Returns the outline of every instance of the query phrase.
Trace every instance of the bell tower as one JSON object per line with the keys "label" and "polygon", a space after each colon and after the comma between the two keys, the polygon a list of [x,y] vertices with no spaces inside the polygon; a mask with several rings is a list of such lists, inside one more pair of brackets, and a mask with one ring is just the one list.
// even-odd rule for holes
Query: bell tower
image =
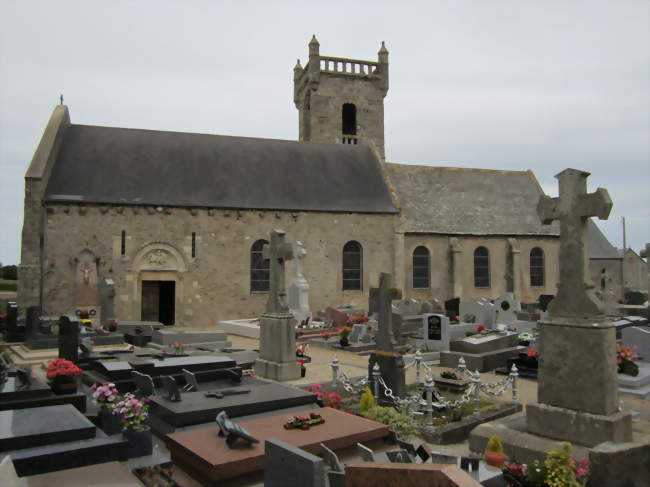
{"label": "bell tower", "polygon": [[309,60],[303,69],[299,59],[294,69],[294,102],[299,112],[299,140],[321,142],[348,144],[373,144],[383,160],[385,156],[384,145],[384,107],[383,102],[389,87],[388,52],[383,41],[378,54],[378,62],[326,56],[320,56],[318,40],[314,35],[309,43]]}

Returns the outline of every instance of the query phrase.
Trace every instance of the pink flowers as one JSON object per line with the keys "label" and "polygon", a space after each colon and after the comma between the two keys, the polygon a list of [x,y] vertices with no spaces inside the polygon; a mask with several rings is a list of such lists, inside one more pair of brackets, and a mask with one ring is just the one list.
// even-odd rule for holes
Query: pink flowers
{"label": "pink flowers", "polygon": [[115,402],[119,395],[119,392],[116,387],[114,383],[105,383],[99,387],[97,384],[94,384],[90,387],[93,391],[92,396],[94,401],[98,406],[102,407],[113,408]]}
{"label": "pink flowers", "polygon": [[517,476],[525,476],[527,471],[527,466],[524,464],[518,464],[514,462],[506,464],[504,468],[513,474]]}
{"label": "pink flowers", "polygon": [[116,413],[122,415],[123,424],[125,429],[136,431],[142,431],[145,427],[144,422],[148,415],[149,404],[147,399],[138,399],[133,393],[127,393],[121,401],[117,403],[114,407]]}
{"label": "pink flowers", "polygon": [[316,384],[306,389],[310,392],[315,393],[318,401],[322,401],[325,407],[329,407],[340,410],[342,398],[341,394],[331,392],[323,391],[321,384]]}

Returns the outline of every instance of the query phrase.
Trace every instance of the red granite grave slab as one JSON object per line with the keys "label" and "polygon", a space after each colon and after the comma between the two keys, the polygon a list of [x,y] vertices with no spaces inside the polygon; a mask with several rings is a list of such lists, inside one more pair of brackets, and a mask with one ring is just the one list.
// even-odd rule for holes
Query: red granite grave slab
{"label": "red granite grave slab", "polygon": [[22,478],[25,483],[25,487],[51,487],[55,486],[66,487],[105,487],[109,485],[115,487],[137,487],[142,485],[131,473],[130,471],[117,462],[109,462],[100,464],[37,475]]}
{"label": "red granite grave slab", "polygon": [[412,464],[406,464],[363,463],[346,465],[346,474],[345,483],[346,487],[364,487],[371,486],[394,487],[417,487],[422,486],[453,487],[480,487],[481,485],[456,465]]}
{"label": "red granite grave slab", "polygon": [[388,434],[388,427],[380,423],[329,408],[321,408],[302,412],[305,416],[312,412],[319,414],[325,419],[325,423],[306,430],[288,430],[283,427],[289,415],[279,415],[245,421],[235,421],[261,442],[248,447],[229,448],[224,438],[218,436],[218,426],[214,426],[170,434],[165,438],[173,462],[207,486],[216,485],[223,480],[262,470],[264,466],[264,441],[268,438],[276,438],[315,454],[320,454],[320,442],[335,451],[354,445],[359,442],[365,442],[384,437]]}

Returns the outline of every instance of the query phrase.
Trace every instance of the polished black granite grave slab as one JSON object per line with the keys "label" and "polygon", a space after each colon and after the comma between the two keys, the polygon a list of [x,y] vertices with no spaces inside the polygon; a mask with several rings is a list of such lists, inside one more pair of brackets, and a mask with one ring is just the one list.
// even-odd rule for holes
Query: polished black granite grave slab
{"label": "polished black granite grave slab", "polygon": [[93,364],[93,368],[107,379],[112,381],[119,380],[130,380],[133,369],[129,362],[123,361],[97,360]]}
{"label": "polished black granite grave slab", "polygon": [[0,452],[36,447],[64,441],[71,441],[87,439],[95,437],[96,428],[88,419],[70,404],[64,405],[48,406],[26,409],[0,411]]}
{"label": "polished black granite grave slab", "polygon": [[[105,333],[103,334],[80,334],[80,338],[89,338],[94,341],[94,345],[96,346],[117,345],[125,342],[123,334],[119,333]],[[25,342],[25,346],[33,350],[49,349],[58,347],[58,336],[54,335],[50,336],[41,336],[34,339],[29,339]]]}
{"label": "polished black granite grave slab", "polygon": [[17,400],[51,396],[52,393],[51,388],[46,384],[36,378],[32,378],[29,389],[19,389],[20,383],[17,377],[8,377],[6,381],[2,384],[0,384],[0,403]]}
{"label": "polished black granite grave slab", "polygon": [[197,371],[235,367],[237,363],[230,358],[222,356],[207,356],[198,356],[176,357],[161,359],[156,359],[152,360],[153,364],[154,375],[157,376],[165,374],[177,373],[184,369],[194,372]]}
{"label": "polished black granite grave slab", "polygon": [[0,411],[19,409],[32,408],[46,406],[70,404],[82,413],[86,413],[87,397],[84,393],[78,392],[73,394],[57,395],[53,394],[45,396],[8,401],[0,400]]}
{"label": "polished black granite grave slab", "polygon": [[[52,443],[47,445],[5,452],[11,455],[18,476],[28,476],[113,461],[127,461],[126,442],[121,435],[107,436],[100,430],[96,430],[96,437],[82,440]],[[112,485],[111,479],[105,479],[107,485]]]}
{"label": "polished black granite grave slab", "polygon": [[316,395],[310,392],[274,383],[264,383],[253,385],[247,384],[217,388],[212,390],[226,389],[231,390],[251,390],[245,394],[230,395],[220,398],[206,397],[205,393],[212,389],[206,389],[201,391],[181,393],[182,400],[178,402],[173,402],[161,396],[152,396],[151,415],[174,427],[185,426],[213,421],[219,411],[225,410],[228,416],[235,417],[307,404],[316,402]]}

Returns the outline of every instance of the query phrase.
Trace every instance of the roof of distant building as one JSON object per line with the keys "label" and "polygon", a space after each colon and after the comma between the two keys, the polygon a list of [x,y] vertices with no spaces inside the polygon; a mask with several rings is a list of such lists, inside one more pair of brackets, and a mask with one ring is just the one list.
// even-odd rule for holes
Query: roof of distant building
{"label": "roof of distant building", "polygon": [[423,233],[481,235],[542,235],[559,236],[559,227],[556,221],[550,225],[543,225],[537,214],[537,203],[543,192],[532,171],[511,171],[411,165],[387,163],[385,166],[400,205],[403,231],[409,233]]}
{"label": "roof of distant building", "polygon": [[377,158],[368,146],[306,142],[80,125],[70,125],[66,132],[46,190],[46,201],[76,202],[127,205],[157,205],[168,206],[373,213],[397,213]]}
{"label": "roof of distant building", "polygon": [[590,259],[622,259],[624,252],[621,250],[614,247],[604,235],[596,224],[589,218],[587,229],[587,242],[588,254]]}

